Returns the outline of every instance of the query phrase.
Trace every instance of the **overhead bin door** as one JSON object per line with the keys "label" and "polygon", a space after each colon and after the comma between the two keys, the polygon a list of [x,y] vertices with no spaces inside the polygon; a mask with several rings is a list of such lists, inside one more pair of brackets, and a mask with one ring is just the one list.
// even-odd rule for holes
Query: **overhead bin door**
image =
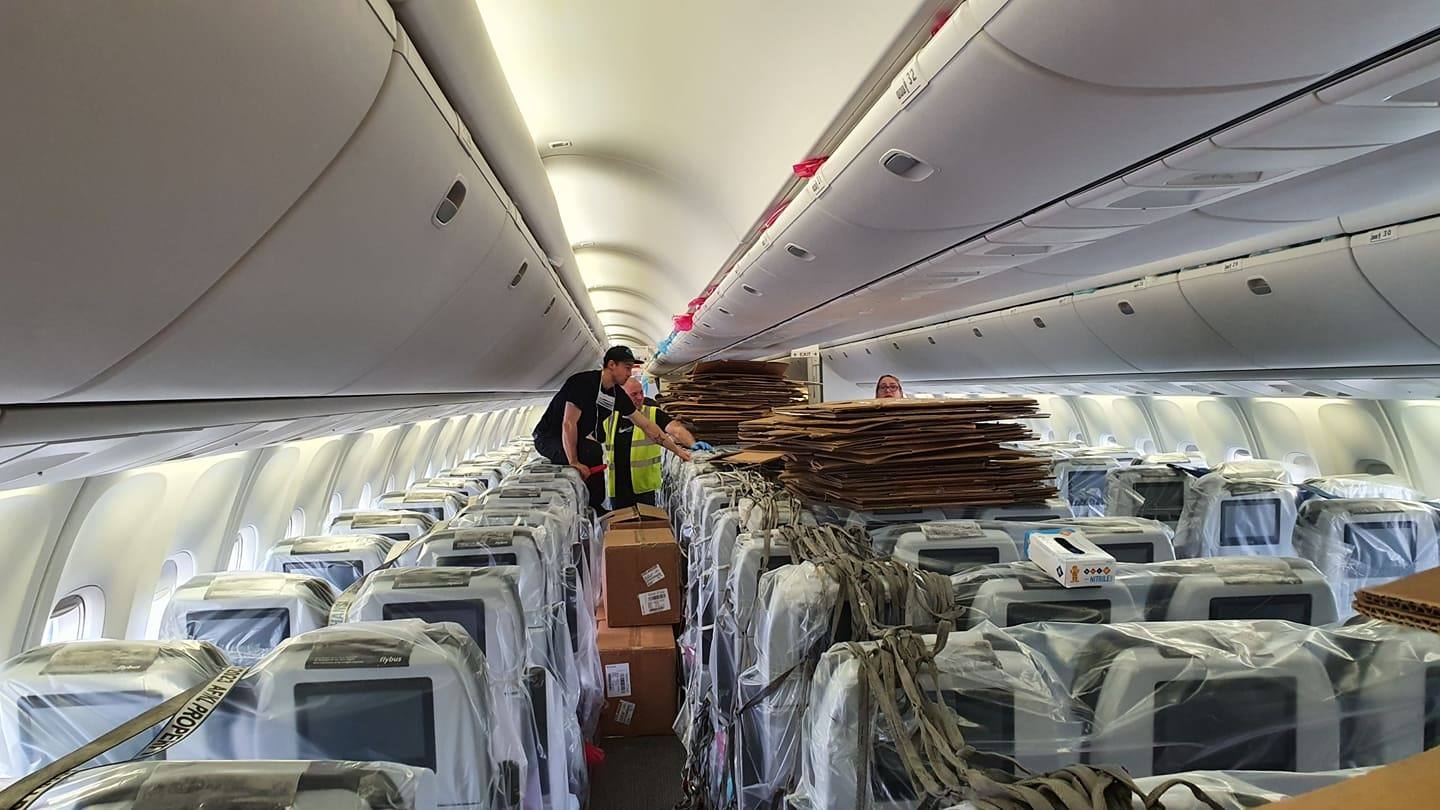
{"label": "overhead bin door", "polygon": [[1064,374],[1132,373],[1134,368],[1126,363],[1088,329],[1075,312],[1070,295],[1059,299],[1013,309],[1007,313],[1005,324],[1018,343],[1055,373]]}
{"label": "overhead bin door", "polygon": [[1424,221],[1384,228],[1353,237],[1350,242],[1354,257],[1364,275],[1380,294],[1410,323],[1433,341],[1440,342],[1440,217]]}
{"label": "overhead bin door", "polygon": [[0,315],[0,402],[25,402],[54,397],[83,384],[157,334],[242,258],[323,173],[369,112],[390,64],[393,40],[366,2],[316,2],[280,5],[265,3],[44,3],[8,4],[4,12],[5,47],[0,53],[0,104],[7,110],[0,131],[0,154],[5,154],[6,215],[0,219],[0,264],[7,278]]}
{"label": "overhead bin door", "polygon": [[[292,209],[221,280],[162,333],[79,396],[112,400],[163,397],[272,396],[328,394],[351,384],[410,337],[463,287],[498,236],[507,216],[457,138],[453,115],[417,59],[397,51],[374,107],[340,155]],[[456,346],[484,346],[488,312],[476,310],[472,333]],[[437,219],[456,182],[463,184],[463,201],[443,226]],[[434,357],[436,366],[450,364],[449,357]]]}
{"label": "overhead bin door", "polygon": [[994,370],[994,377],[1019,377],[1049,375],[1055,373],[1045,361],[1031,353],[1028,342],[1018,339],[1007,326],[1008,313],[998,312],[966,319],[953,326],[951,330],[956,337],[963,351],[976,357],[984,367]]}
{"label": "overhead bin door", "polygon": [[1229,343],[1267,368],[1326,367],[1440,362],[1440,350],[1413,328],[1380,297],[1358,269],[1345,239],[1338,239],[1180,273],[1179,284],[1186,301]]}
{"label": "overhead bin door", "polygon": [[1077,315],[1090,330],[1129,364],[1142,371],[1152,372],[1213,370],[1253,368],[1256,364],[1222,339],[1191,307],[1180,292],[1178,275],[1141,279],[1129,285],[1074,296],[1073,304]]}

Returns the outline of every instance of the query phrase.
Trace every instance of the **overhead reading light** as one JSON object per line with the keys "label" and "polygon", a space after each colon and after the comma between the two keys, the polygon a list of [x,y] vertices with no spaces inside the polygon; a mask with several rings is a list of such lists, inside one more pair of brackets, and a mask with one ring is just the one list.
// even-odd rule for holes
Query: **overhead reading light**
{"label": "overhead reading light", "polygon": [[433,215],[433,223],[438,227],[443,227],[454,219],[465,199],[467,190],[463,178],[457,178],[438,206]]}
{"label": "overhead reading light", "polygon": [[908,181],[917,182],[923,181],[935,173],[935,168],[913,155],[898,149],[891,149],[881,159],[881,165],[889,172]]}

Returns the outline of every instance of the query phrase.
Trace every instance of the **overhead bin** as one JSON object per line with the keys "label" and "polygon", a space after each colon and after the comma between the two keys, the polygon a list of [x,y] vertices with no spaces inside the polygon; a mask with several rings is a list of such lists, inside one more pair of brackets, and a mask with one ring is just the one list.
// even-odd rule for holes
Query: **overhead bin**
{"label": "overhead bin", "polygon": [[[351,385],[403,344],[477,278],[487,279],[492,297],[475,301],[467,343],[506,338],[490,328],[516,311],[539,312],[546,304],[518,303],[507,287],[520,268],[513,250],[491,253],[511,219],[458,137],[458,120],[401,33],[385,82],[368,117],[337,160],[290,211],[222,280],[163,332],[102,379],[78,393],[85,398],[117,400],[158,397],[279,396],[331,393]],[[494,383],[493,376],[456,375],[454,384]],[[451,366],[455,358],[447,355],[431,360],[433,367]],[[531,285],[545,278],[544,268],[532,267]],[[502,355],[486,350],[485,359],[504,363]]]}
{"label": "overhead bin", "polygon": [[[991,226],[1050,204],[1012,228],[959,248],[955,260],[976,269],[1003,270],[1254,189],[1306,167],[1266,166],[1226,174],[1179,165],[1132,173],[1060,205],[1054,202],[1131,165],[1140,157],[1162,153],[1277,100],[1335,71],[1360,63],[1436,25],[1432,2],[1399,0],[1316,15],[1304,0],[1259,4],[1238,0],[1200,6],[1180,0],[1114,0],[1098,10],[1088,3],[965,2],[858,123],[782,218],[772,242],[748,269],[731,271],[745,281],[761,267],[783,283],[794,274],[821,284],[795,284],[784,318],[923,260],[945,247],[969,241]],[[758,332],[774,324],[756,312],[741,319],[739,331]],[[697,351],[723,348],[703,339],[688,344]],[[1163,48],[1120,47],[1137,42],[1165,42]],[[732,287],[721,304],[741,303]]]}
{"label": "overhead bin", "polygon": [[1129,373],[1136,370],[1089,330],[1073,308],[1071,295],[1058,299],[1010,309],[1005,313],[1004,324],[1017,343],[1057,374]]}
{"label": "overhead bin", "polygon": [[517,104],[476,3],[463,0],[436,2],[429,0],[393,0],[394,9],[438,83],[496,175],[538,241],[542,255],[554,260],[563,286],[580,305],[588,327],[603,335],[603,324],[591,306],[547,174],[530,131]]}
{"label": "overhead bin", "polygon": [[1440,342],[1440,217],[1423,221],[1383,228],[1353,237],[1350,241],[1350,248],[1362,274],[1397,312],[1432,341]]}
{"label": "overhead bin", "polygon": [[978,359],[982,365],[995,370],[995,377],[1021,377],[1053,374],[1054,370],[1042,358],[1032,354],[1030,341],[1019,339],[1008,325],[1010,320],[1009,311],[982,315],[962,320],[950,327],[962,350]]}
{"label": "overhead bin", "polygon": [[6,215],[0,219],[0,267],[5,268],[5,292],[0,304],[0,403],[38,402],[84,384],[160,332],[244,256],[326,170],[370,110],[391,63],[392,34],[366,3],[301,3],[286,9],[281,25],[272,6],[257,3],[14,5],[4,11],[7,45],[0,57],[0,97],[12,100],[0,138],[5,159]]}
{"label": "overhead bin", "polygon": [[1191,371],[1254,368],[1255,364],[1223,339],[1195,312],[1181,293],[1177,274],[1140,279],[1130,284],[1074,295],[1073,306],[1076,314],[1089,330],[1129,364],[1141,371],[1152,372]]}
{"label": "overhead bin", "polygon": [[1335,239],[1304,246],[1185,271],[1179,277],[1180,290],[1192,307],[1223,339],[1266,368],[1290,368],[1440,363],[1440,350],[1412,327],[1372,288],[1355,262],[1346,239]]}

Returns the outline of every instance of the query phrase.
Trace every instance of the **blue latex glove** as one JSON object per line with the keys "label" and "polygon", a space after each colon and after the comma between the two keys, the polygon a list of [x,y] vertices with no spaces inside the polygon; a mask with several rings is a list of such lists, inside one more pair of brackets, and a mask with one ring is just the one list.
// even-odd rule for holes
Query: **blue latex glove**
{"label": "blue latex glove", "polygon": [[697,451],[713,451],[714,447],[708,443],[703,441],[698,441],[689,449]]}

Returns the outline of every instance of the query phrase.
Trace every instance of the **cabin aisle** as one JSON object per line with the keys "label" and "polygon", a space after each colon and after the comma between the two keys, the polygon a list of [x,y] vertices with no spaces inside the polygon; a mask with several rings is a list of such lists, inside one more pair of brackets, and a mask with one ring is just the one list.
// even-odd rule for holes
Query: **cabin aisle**
{"label": "cabin aisle", "polygon": [[657,810],[670,807],[682,797],[681,775],[684,764],[684,750],[679,740],[672,735],[651,737],[606,739],[599,742],[606,755],[606,761],[594,771],[590,810]]}

